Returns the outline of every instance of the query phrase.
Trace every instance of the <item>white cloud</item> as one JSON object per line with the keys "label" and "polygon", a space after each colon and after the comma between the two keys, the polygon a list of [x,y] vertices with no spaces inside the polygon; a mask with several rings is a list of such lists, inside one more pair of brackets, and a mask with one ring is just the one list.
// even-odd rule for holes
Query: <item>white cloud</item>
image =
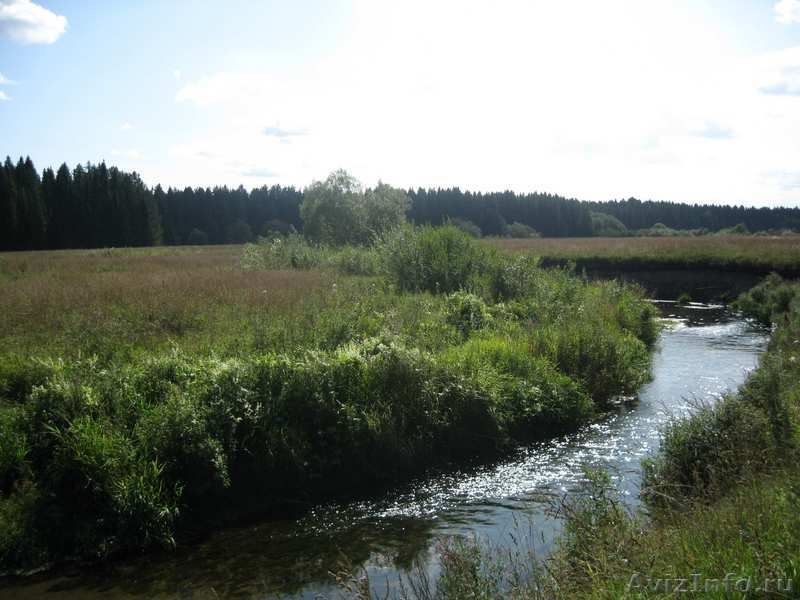
{"label": "white cloud", "polygon": [[138,160],[142,158],[142,153],[137,149],[130,148],[132,149],[112,149],[110,154],[114,157],[120,157],[129,159],[134,160]]}
{"label": "white cloud", "polygon": [[[182,84],[174,99],[201,113],[204,128],[173,144],[169,153],[172,163],[159,172],[163,182],[176,185],[240,184],[244,173],[255,173],[265,165],[285,183],[304,185],[338,167],[347,168],[369,185],[380,179],[401,186],[450,186],[486,190],[548,191],[589,199],[635,196],[697,202],[800,202],[800,191],[762,173],[769,171],[793,171],[800,162],[800,125],[792,99],[762,90],[788,78],[800,58],[800,47],[764,56],[742,56],[721,25],[700,19],[688,3],[579,2],[581,19],[576,20],[574,3],[500,3],[496,6],[471,1],[382,3],[363,0],[355,3],[353,22],[340,46],[326,57],[285,70],[220,71]],[[674,44],[673,31],[681,31],[681,44]]]}
{"label": "white cloud", "polygon": [[126,121],[120,126],[120,130],[124,131],[128,131],[132,129],[133,125],[132,127],[131,123]]}
{"label": "white cloud", "polygon": [[66,17],[56,14],[36,3],[26,0],[0,0],[0,37],[4,37],[23,44],[50,44],[56,41],[66,30],[68,23]]}
{"label": "white cloud", "polygon": [[0,90],[0,101],[10,101],[11,99],[4,91]]}
{"label": "white cloud", "polygon": [[781,0],[774,5],[775,17],[777,22],[784,24],[800,23],[800,0]]}
{"label": "white cloud", "polygon": [[0,74],[0,85],[14,85],[17,83],[7,78],[1,73]]}

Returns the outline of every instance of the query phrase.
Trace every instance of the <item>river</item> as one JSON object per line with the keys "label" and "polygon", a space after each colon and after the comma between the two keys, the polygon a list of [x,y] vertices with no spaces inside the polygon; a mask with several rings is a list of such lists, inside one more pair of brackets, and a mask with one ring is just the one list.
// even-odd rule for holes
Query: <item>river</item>
{"label": "river", "polygon": [[768,341],[768,333],[741,320],[721,306],[695,304],[685,307],[659,302],[666,323],[653,357],[653,380],[640,390],[638,401],[620,407],[618,411],[571,434],[522,448],[502,462],[429,475],[374,497],[320,505],[302,515],[219,531],[204,541],[169,555],[153,555],[93,569],[75,567],[58,573],[46,573],[0,584],[0,597],[57,599],[153,597],[162,598],[303,598],[340,597],[329,573],[346,561],[367,573],[374,590],[383,593],[397,585],[398,579],[419,568],[434,578],[437,570],[435,544],[442,535],[459,534],[474,536],[497,549],[526,545],[542,555],[550,549],[561,524],[552,514],[553,502],[581,484],[584,465],[605,467],[629,503],[637,503],[641,460],[658,449],[660,431],[671,418],[687,414],[700,402],[708,402],[739,386],[756,364]]}

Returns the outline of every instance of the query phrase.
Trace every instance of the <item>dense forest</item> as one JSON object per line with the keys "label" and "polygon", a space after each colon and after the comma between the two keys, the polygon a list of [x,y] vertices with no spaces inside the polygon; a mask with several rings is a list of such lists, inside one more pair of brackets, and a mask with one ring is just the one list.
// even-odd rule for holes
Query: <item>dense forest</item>
{"label": "dense forest", "polygon": [[[247,189],[229,187],[170,189],[148,187],[136,173],[127,173],[103,163],[79,165],[72,170],[64,163],[57,171],[47,167],[40,176],[30,158],[20,158],[16,164],[8,157],[0,170],[0,250],[79,248],[127,246],[240,243],[272,231],[302,230],[300,210],[304,192],[291,187],[276,186]],[[416,223],[439,224],[449,219],[472,223],[484,235],[508,235],[514,226],[526,225],[545,236],[587,236],[601,234],[623,235],[652,227],[715,231],[743,224],[748,231],[788,229],[800,230],[800,209],[683,204],[632,199],[607,202],[586,202],[543,193],[519,194],[512,192],[474,193],[453,189],[408,190],[410,207],[407,218]]]}

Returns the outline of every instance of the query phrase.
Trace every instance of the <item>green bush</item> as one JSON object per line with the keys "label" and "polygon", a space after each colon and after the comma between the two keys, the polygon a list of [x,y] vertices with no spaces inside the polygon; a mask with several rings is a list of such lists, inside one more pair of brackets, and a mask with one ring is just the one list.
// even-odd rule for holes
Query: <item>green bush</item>
{"label": "green bush", "polygon": [[466,219],[458,218],[448,219],[447,223],[457,228],[473,238],[480,238],[482,234],[481,228],[473,222]]}
{"label": "green bush", "polygon": [[[490,287],[492,296],[497,300],[502,301],[537,295],[541,286],[541,280],[545,278],[542,270],[539,266],[540,258],[528,255],[519,254],[506,257],[497,255],[493,257],[491,264]],[[548,273],[549,277],[555,274]]]}
{"label": "green bush", "polygon": [[449,293],[461,290],[473,290],[479,287],[479,282],[487,267],[487,251],[476,243],[470,236],[453,225],[435,228],[427,226],[417,228],[407,227],[398,228],[384,237],[380,245],[385,271],[389,281],[399,290],[412,292],[427,291],[437,293]]}
{"label": "green bush", "polygon": [[250,244],[245,246],[242,262],[242,266],[246,269],[297,269],[306,270],[321,266],[326,256],[326,248],[309,243],[301,234],[292,233],[285,236],[278,236],[262,239],[258,245]]}
{"label": "green bush", "polygon": [[460,331],[466,338],[473,332],[486,328],[491,320],[490,312],[485,302],[476,295],[466,292],[456,292],[447,296],[445,300],[446,321]]}
{"label": "green bush", "polygon": [[676,421],[665,430],[658,456],[645,464],[644,481],[645,497],[655,504],[671,500],[705,496],[711,497],[724,493],[743,478],[763,467],[772,455],[773,442],[768,419],[759,409],[737,397],[728,397],[715,405],[702,408],[689,418]]}
{"label": "green bush", "polygon": [[502,336],[472,338],[461,346],[452,348],[443,354],[443,360],[457,371],[466,374],[477,388],[486,390],[493,399],[494,409],[503,428],[509,431],[513,437],[524,438],[548,435],[583,422],[594,414],[594,406],[591,399],[580,385],[556,369],[546,358],[532,354],[530,345],[522,339]]}
{"label": "green bush", "polygon": [[277,235],[267,238],[261,238],[258,244],[246,244],[241,259],[242,267],[249,270],[256,269],[292,269],[307,270],[317,268],[331,268],[344,275],[376,275],[379,271],[379,257],[375,248],[360,246],[345,246],[334,248],[313,243],[298,233],[291,233],[285,236]]}
{"label": "green bush", "polygon": [[506,236],[513,238],[536,238],[540,237],[540,233],[532,227],[526,224],[518,222],[513,222],[506,227]]}
{"label": "green bush", "polygon": [[734,309],[741,311],[744,315],[755,319],[765,325],[769,325],[776,321],[783,315],[787,313],[792,302],[798,294],[798,284],[786,282],[776,273],[772,273],[752,289],[740,295],[733,305]]}

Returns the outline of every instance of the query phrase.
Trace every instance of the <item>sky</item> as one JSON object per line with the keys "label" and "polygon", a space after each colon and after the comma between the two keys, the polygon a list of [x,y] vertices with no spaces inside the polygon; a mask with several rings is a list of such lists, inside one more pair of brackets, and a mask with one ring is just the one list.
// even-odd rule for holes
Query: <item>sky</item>
{"label": "sky", "polygon": [[587,200],[628,198],[767,206],[800,206],[800,0],[540,1],[513,2],[336,0],[250,1],[0,0],[0,155],[30,156],[38,167],[101,161],[139,172],[149,186],[307,185],[342,167],[370,186],[380,180],[401,187],[451,187],[479,191],[549,192]]}

